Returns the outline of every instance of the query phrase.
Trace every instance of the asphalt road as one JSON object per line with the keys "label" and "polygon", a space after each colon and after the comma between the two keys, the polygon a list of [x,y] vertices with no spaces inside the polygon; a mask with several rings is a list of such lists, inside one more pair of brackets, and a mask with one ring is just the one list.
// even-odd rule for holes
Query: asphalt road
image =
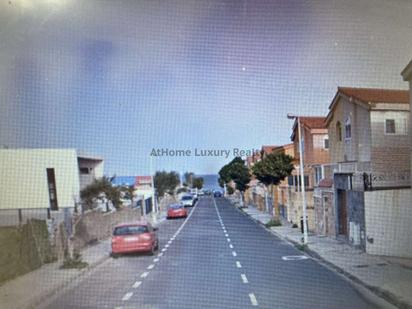
{"label": "asphalt road", "polygon": [[295,260],[284,257],[302,256],[302,252],[276,237],[232,206],[223,198],[212,199],[208,197],[201,199],[191,212],[187,220],[169,220],[162,223],[159,228],[160,251],[157,256],[139,255],[125,256],[105,262],[80,281],[74,282],[49,301],[48,308],[248,308],[252,307],[273,308],[374,308],[343,278],[310,258]]}

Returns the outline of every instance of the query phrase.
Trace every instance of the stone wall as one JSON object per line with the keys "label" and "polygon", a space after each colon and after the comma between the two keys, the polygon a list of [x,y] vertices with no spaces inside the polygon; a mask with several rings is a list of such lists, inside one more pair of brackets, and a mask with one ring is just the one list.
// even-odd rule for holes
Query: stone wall
{"label": "stone wall", "polygon": [[315,189],[314,201],[315,223],[315,233],[321,235],[332,236],[336,236],[335,221],[334,196],[334,192],[330,189]]}
{"label": "stone wall", "polygon": [[19,226],[7,227],[0,227],[0,283],[31,271],[40,267],[45,263],[51,262],[55,260],[55,253],[48,239],[48,232],[46,222],[43,220],[30,219],[24,224]]}
{"label": "stone wall", "polygon": [[108,213],[104,213],[97,211],[91,211],[84,214],[75,221],[73,228],[73,235],[70,239],[74,249],[78,250],[83,248],[88,245],[107,238],[111,236],[114,228],[114,226],[123,222],[131,222],[140,220],[141,216],[141,209],[136,209],[124,208],[114,212]]}

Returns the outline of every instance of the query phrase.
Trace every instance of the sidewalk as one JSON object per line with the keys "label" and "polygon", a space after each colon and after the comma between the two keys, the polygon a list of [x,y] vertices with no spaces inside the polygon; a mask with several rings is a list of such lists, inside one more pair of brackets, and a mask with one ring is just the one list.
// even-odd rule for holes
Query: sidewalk
{"label": "sidewalk", "polygon": [[[51,296],[66,286],[71,282],[82,275],[90,271],[108,259],[110,255],[110,239],[107,239],[94,245],[87,247],[81,251],[82,261],[87,262],[88,266],[83,269],[60,269],[62,261],[46,264],[40,268],[11,280],[0,285],[0,309],[7,308],[7,309],[28,308],[37,308],[46,298]],[[161,212],[160,214],[147,216],[147,220],[154,225],[160,224],[165,218],[165,213]]]}
{"label": "sidewalk", "polygon": [[[399,308],[412,308],[412,259],[395,258],[370,255],[343,242],[330,237],[314,235],[309,234],[308,239],[308,246],[305,250],[309,255],[322,261],[355,282],[364,286],[376,294]],[[288,241],[296,245],[302,243],[302,234],[299,228],[293,228],[290,223],[283,221],[282,226],[276,227],[271,227],[272,232],[279,237]],[[240,209],[244,212],[260,223],[265,224],[270,220],[271,216],[258,210],[252,206]]]}
{"label": "sidewalk", "polygon": [[0,286],[0,308],[35,308],[44,299],[50,296],[81,275],[102,263],[109,257],[110,249],[110,240],[106,240],[95,245],[86,248],[81,252],[82,260],[88,263],[88,267],[81,269],[60,269],[62,262],[60,261],[44,265],[40,268],[12,280],[6,282]]}

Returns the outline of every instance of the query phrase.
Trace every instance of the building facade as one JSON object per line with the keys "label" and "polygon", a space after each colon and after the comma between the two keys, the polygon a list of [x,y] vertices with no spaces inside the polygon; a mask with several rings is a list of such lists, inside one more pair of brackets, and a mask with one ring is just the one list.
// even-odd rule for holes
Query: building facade
{"label": "building facade", "polygon": [[49,218],[57,216],[63,212],[72,211],[80,200],[80,190],[95,179],[103,176],[103,159],[78,153],[75,149],[0,149],[0,208],[2,216],[2,225],[9,223],[13,226],[16,220],[23,220],[24,216],[29,217]]}
{"label": "building facade", "polygon": [[[409,122],[409,95],[407,91],[397,90],[354,88],[346,88],[340,87],[329,107],[329,111],[326,122],[329,132],[331,164],[321,166],[322,170],[327,170],[326,176],[333,189],[330,197],[334,199],[335,235],[356,246],[363,248],[369,253],[386,253],[375,248],[383,248],[385,241],[380,229],[385,225],[388,233],[397,225],[403,226],[403,219],[389,223],[382,217],[382,213],[394,220],[396,216],[391,216],[386,209],[391,213],[395,208],[400,207],[399,213],[406,213],[404,192],[398,190],[407,190],[410,186],[410,152],[408,128]],[[383,205],[383,195],[393,199],[391,203]],[[333,230],[328,232],[333,235]]]}
{"label": "building facade", "polygon": [[[317,183],[316,178],[316,171],[314,167],[324,164],[329,163],[329,140],[328,131],[325,122],[325,117],[310,117],[300,116],[300,120],[304,167],[304,173],[305,193],[308,222],[308,229],[314,232],[316,227],[315,218],[314,189]],[[290,223],[301,224],[303,204],[302,199],[299,162],[300,158],[299,148],[298,121],[295,120],[292,130],[291,141],[293,142],[294,166],[294,170],[288,180],[288,196],[287,219]]]}

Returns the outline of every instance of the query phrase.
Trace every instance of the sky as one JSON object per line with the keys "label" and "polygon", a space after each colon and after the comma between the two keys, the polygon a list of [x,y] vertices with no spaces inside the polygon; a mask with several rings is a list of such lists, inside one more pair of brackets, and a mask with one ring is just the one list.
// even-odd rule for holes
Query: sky
{"label": "sky", "polygon": [[[408,85],[399,74],[412,58],[412,0],[349,0],[345,1],[317,0],[310,1],[298,0],[223,0],[185,1],[142,0],[138,1],[66,0],[0,0],[0,146],[12,148],[74,148],[104,158],[106,175],[141,175],[156,170],[192,171],[199,174],[215,173],[233,157],[235,148],[248,153],[264,145],[282,145],[290,142],[292,122],[285,117],[287,113],[302,115],[325,115],[338,86],[407,89]],[[156,156],[150,154],[163,150],[164,155]]]}

